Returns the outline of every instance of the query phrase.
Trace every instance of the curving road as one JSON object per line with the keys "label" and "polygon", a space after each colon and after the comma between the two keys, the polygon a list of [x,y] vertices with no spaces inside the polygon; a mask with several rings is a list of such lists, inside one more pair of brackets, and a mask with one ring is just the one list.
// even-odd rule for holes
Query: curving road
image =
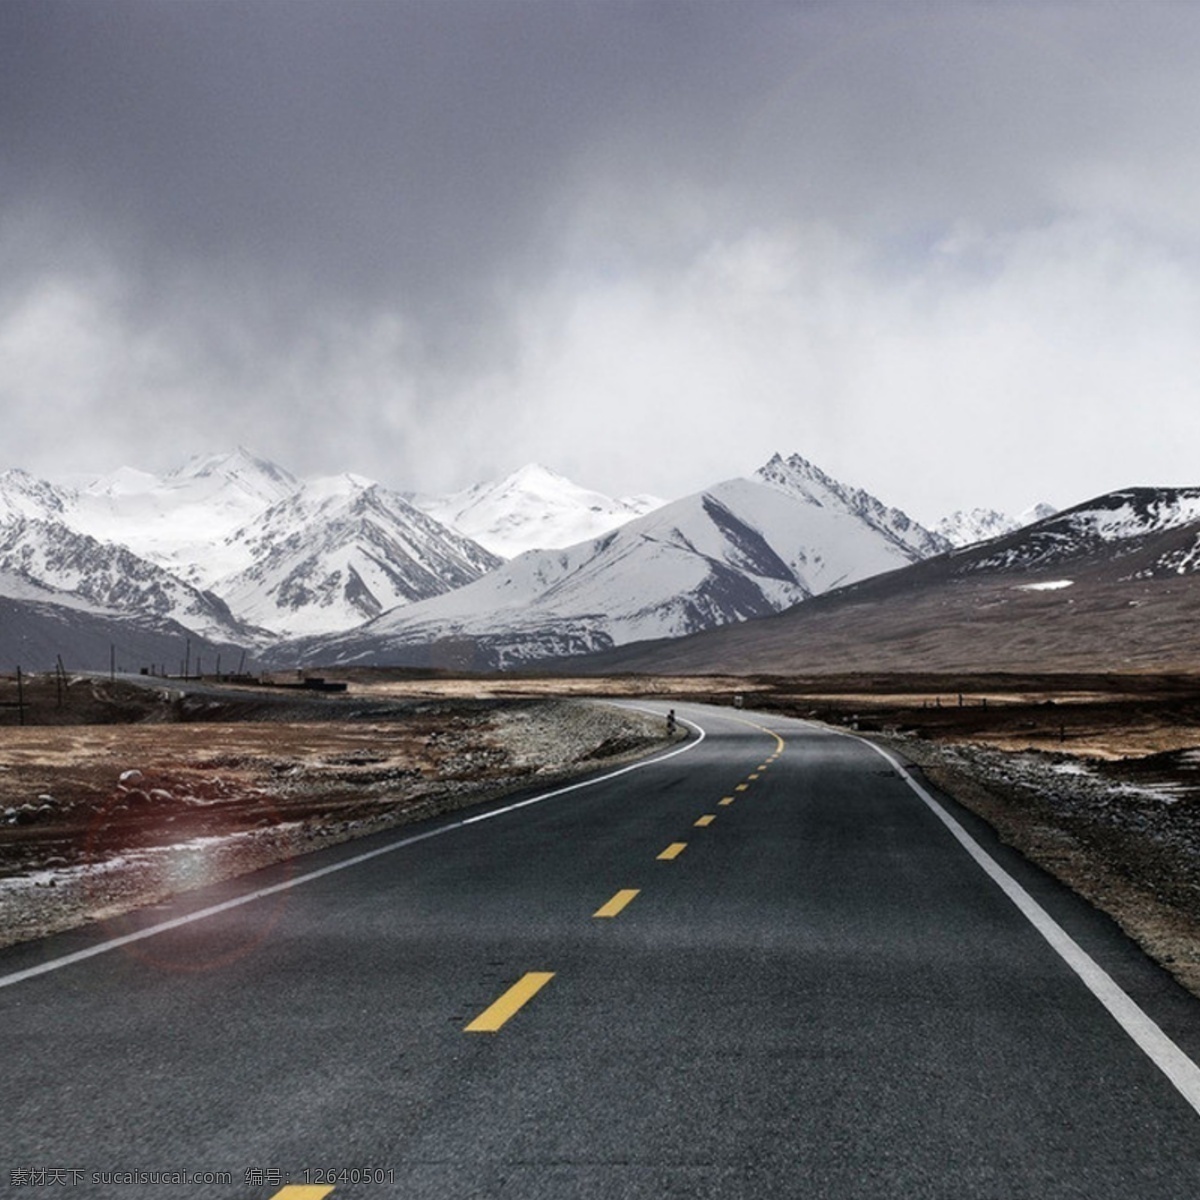
{"label": "curving road", "polygon": [[554,1198],[996,1198],[1178,1199],[1200,1194],[1200,1004],[1135,949],[1108,920],[996,842],[988,829],[863,741],[796,721],[682,706],[697,732],[680,751],[580,786],[513,797],[460,818],[336,848],[91,929],[0,951],[0,1041],[6,1078],[0,1116],[1,1183],[14,1195],[246,1197]]}

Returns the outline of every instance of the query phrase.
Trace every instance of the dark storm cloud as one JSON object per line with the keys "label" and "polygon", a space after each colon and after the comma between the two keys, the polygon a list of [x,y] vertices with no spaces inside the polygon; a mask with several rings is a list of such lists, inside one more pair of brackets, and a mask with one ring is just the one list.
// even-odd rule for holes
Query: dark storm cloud
{"label": "dark storm cloud", "polygon": [[726,24],[718,10],[669,6],[433,0],[428,3],[130,3],[126,0],[17,2],[0,6],[0,107],[7,200],[52,207],[152,267],[156,255],[251,262],[364,294],[398,290],[436,304],[458,294],[487,271],[534,254],[548,199],[563,184],[576,148],[597,133],[635,125],[648,88],[671,90],[671,68],[691,34],[705,34],[701,57],[713,51],[711,29]]}
{"label": "dark storm cloud", "polygon": [[[1193,431],[1187,322],[1200,287],[1200,156],[1195,148],[1200,9],[1170,4],[904,2],[755,3],[571,0],[182,0],[6,0],[0,21],[0,404],[22,415],[10,428],[10,459],[36,468],[61,459],[60,430],[80,431],[76,461],[104,469],[138,452],[162,466],[188,451],[245,442],[301,471],[348,467],[418,486],[458,485],[537,455],[602,487],[674,490],[752,466],[774,448],[798,449],[886,492],[902,413],[914,436],[951,438],[967,407],[1059,415],[1090,403],[1116,473],[1120,392],[1151,378],[1174,447]],[[1171,464],[1147,459],[1134,473],[1164,481]],[[731,406],[757,418],[728,423]],[[943,490],[977,485],[962,474]]]}

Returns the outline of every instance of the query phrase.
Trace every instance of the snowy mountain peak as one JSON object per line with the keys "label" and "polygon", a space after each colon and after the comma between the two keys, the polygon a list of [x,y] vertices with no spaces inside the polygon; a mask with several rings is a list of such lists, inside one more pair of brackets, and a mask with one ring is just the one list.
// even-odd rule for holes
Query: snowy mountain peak
{"label": "snowy mountain peak", "polygon": [[194,457],[182,466],[161,476],[127,466],[92,482],[74,496],[69,507],[69,523],[78,530],[103,542],[120,543],[191,583],[203,586],[224,568],[219,560],[221,540],[297,489],[300,483],[287,471],[240,448],[227,454]]}
{"label": "snowy mountain peak", "polygon": [[265,498],[279,499],[295,490],[300,483],[291,473],[239,446],[232,451],[220,454],[196,456],[163,477],[163,483],[170,487],[181,487],[187,490],[196,490],[196,484],[203,480],[219,488],[233,485],[248,494]]}
{"label": "snowy mountain peak", "polygon": [[527,488],[543,485],[558,487],[564,485],[568,487],[573,486],[565,476],[537,462],[531,462],[511,473],[503,482]]}
{"label": "snowy mountain peak", "polygon": [[501,562],[479,545],[445,527],[397,493],[361,476],[346,474],[309,481],[226,539],[223,550],[227,561],[240,563],[237,569],[211,584],[244,619],[289,636],[347,629],[382,613],[468,584]]}
{"label": "snowy mountain peak", "polygon": [[936,526],[937,532],[956,548],[960,548],[996,538],[1055,515],[1057,510],[1047,503],[1038,503],[1015,517],[991,508],[979,507],[967,511],[959,510],[941,519]]}
{"label": "snowy mountain peak", "polygon": [[840,485],[808,460],[795,453],[786,458],[776,452],[768,462],[755,473],[755,477],[772,486],[776,486],[797,498],[820,505],[837,496]]}
{"label": "snowy mountain peak", "polygon": [[56,592],[71,604],[114,615],[137,613],[157,619],[170,619],[193,631],[225,641],[245,640],[257,633],[236,620],[222,600],[188,584],[118,544],[100,542],[57,521],[24,518],[7,525],[0,534],[0,572],[10,579],[20,579],[30,586]]}
{"label": "snowy mountain peak", "polygon": [[865,490],[843,484],[800,455],[794,454],[785,459],[777,453],[753,475],[756,480],[808,504],[843,512],[863,522],[892,543],[914,561],[949,549],[950,545],[942,536],[924,528],[902,511],[885,505]]}
{"label": "snowy mountain peak", "polygon": [[341,500],[358,496],[380,486],[374,481],[353,473],[348,472],[337,475],[319,477],[307,481],[297,489],[297,494],[302,494],[308,502],[323,502],[329,500]]}
{"label": "snowy mountain peak", "polygon": [[41,519],[54,519],[60,517],[64,509],[64,494],[52,485],[37,479],[21,469],[14,468],[0,472],[0,524],[24,518]]}
{"label": "snowy mountain peak", "polygon": [[161,488],[162,484],[160,478],[148,472],[127,466],[123,466],[107,475],[94,480],[82,488],[87,495],[114,497],[148,494]]}
{"label": "snowy mountain peak", "polygon": [[473,486],[455,494],[437,497],[413,497],[412,502],[428,514],[500,556],[512,558],[531,549],[558,549],[603,535],[663,504],[654,496],[641,496],[625,502],[582,487],[541,464],[530,463],[498,481]]}
{"label": "snowy mountain peak", "polygon": [[954,547],[959,548],[985,541],[1010,532],[1019,527],[1018,521],[1006,514],[988,507],[977,507],[968,511],[958,510],[940,519],[936,527],[938,533],[949,541]]}
{"label": "snowy mountain peak", "polygon": [[[321,661],[385,661],[425,665],[438,642],[470,643],[476,667],[511,667],[543,658],[585,652],[636,640],[676,636],[771,613],[836,587],[910,564],[920,556],[912,542],[932,537],[897,511],[828,479],[801,459],[793,476],[781,458],[771,464],[773,480],[732,479],[663,506],[592,539],[551,550],[532,549],[464,587],[390,611],[344,635],[296,647],[299,656]],[[820,501],[800,485],[820,489]]]}

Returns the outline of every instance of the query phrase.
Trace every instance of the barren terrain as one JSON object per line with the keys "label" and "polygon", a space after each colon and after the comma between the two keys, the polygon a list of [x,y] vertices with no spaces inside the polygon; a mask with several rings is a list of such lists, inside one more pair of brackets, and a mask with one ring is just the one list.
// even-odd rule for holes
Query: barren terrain
{"label": "barren terrain", "polygon": [[[549,698],[514,701],[456,698],[399,700],[359,694],[329,697],[248,689],[232,698],[213,690],[182,697],[168,690],[86,678],[72,680],[62,708],[52,677],[25,681],[26,725],[15,724],[13,708],[0,710],[9,721],[0,728],[0,945],[101,918],[331,843],[449,811],[530,783],[561,779],[643,754],[665,741],[660,722],[615,708]],[[35,726],[43,712],[62,723]]]}

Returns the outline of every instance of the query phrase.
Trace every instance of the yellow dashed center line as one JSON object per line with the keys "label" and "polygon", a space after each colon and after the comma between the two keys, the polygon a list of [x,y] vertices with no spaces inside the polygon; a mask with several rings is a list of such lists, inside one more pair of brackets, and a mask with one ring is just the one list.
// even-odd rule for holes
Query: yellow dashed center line
{"label": "yellow dashed center line", "polygon": [[529,972],[463,1029],[467,1032],[496,1032],[543,987],[554,977],[554,972]]}
{"label": "yellow dashed center line", "polygon": [[[554,977],[554,972],[528,972],[478,1016],[463,1028],[465,1032],[497,1032]],[[322,1200],[334,1190],[332,1186],[288,1185],[276,1194],[271,1200]],[[639,893],[641,889],[621,889],[593,914],[593,918],[613,918],[624,910]],[[777,749],[747,779],[754,782],[783,752],[784,740],[776,734],[760,726],[755,726],[775,738]],[[688,846],[686,842],[673,842],[656,856],[659,861],[669,861],[678,858]],[[694,823],[695,827],[709,827],[716,819],[715,814],[703,814]],[[735,797],[731,795],[720,798],[720,806],[733,805]],[[736,784],[734,792],[745,792],[749,786],[748,782]]]}
{"label": "yellow dashed center line", "polygon": [[611,918],[617,916],[639,893],[639,889],[624,889],[619,891],[607,902],[592,915],[596,918]]}
{"label": "yellow dashed center line", "polygon": [[334,1191],[334,1187],[325,1185],[288,1185],[273,1195],[270,1200],[322,1200]]}

